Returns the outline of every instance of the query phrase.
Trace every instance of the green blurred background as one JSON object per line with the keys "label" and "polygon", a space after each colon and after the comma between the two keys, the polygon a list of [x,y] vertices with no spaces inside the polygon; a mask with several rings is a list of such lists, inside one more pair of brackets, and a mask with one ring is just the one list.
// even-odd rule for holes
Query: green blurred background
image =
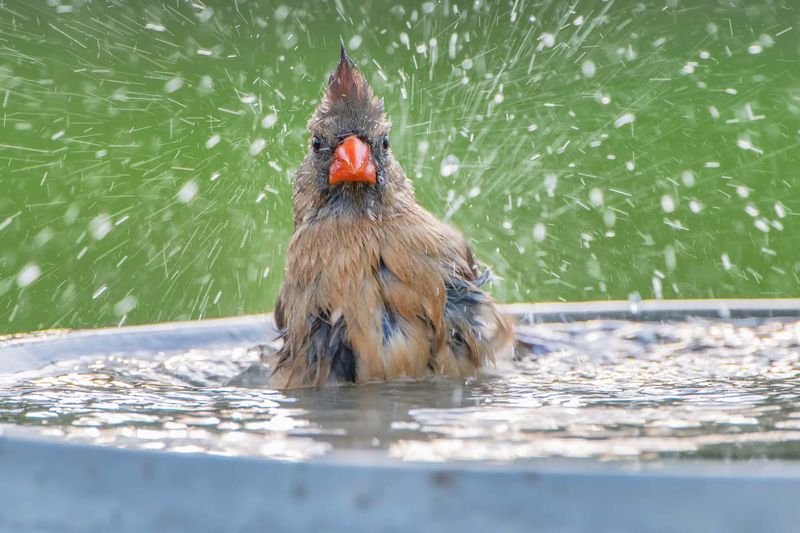
{"label": "green blurred background", "polygon": [[686,298],[799,296],[800,263],[798,141],[800,137],[800,8],[794,1],[571,1],[314,2],[52,1],[3,0],[0,13],[0,333],[55,327],[86,327],[220,316],[270,311],[283,275],[284,252],[290,235],[291,178],[308,145],[305,124],[336,61],[340,35],[377,93],[383,96],[393,124],[393,150],[414,183],[420,203],[459,227],[501,278],[492,290],[504,301],[624,299],[637,292],[643,298]]}

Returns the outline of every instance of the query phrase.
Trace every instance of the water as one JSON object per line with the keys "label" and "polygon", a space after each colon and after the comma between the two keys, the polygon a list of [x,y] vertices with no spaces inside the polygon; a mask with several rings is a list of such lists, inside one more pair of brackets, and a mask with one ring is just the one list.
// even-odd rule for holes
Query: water
{"label": "water", "polygon": [[0,428],[8,434],[35,434],[49,438],[118,447],[267,457],[293,461],[354,453],[416,461],[449,461],[472,460],[511,462],[545,458],[587,458],[617,461],[655,461],[671,458],[707,458],[721,460],[800,459],[800,320],[754,320],[663,322],[602,321],[519,326],[519,360],[494,375],[468,381],[414,381],[280,392],[256,386],[264,379],[257,352],[243,348],[136,357],[113,356],[65,361],[39,370],[0,376]]}
{"label": "water", "polygon": [[492,289],[502,301],[626,299],[631,292],[649,298],[797,296],[800,280],[795,222],[800,209],[796,155],[800,138],[799,8],[795,0],[641,2],[636,0],[455,1],[408,3],[235,1],[214,3],[171,1],[3,0],[0,11],[0,333],[55,327],[91,327],[271,311],[283,274],[283,256],[290,233],[291,176],[307,146],[306,124],[337,57],[340,35],[385,104],[394,124],[392,149],[414,183],[420,203],[466,232],[481,258],[504,280]]}

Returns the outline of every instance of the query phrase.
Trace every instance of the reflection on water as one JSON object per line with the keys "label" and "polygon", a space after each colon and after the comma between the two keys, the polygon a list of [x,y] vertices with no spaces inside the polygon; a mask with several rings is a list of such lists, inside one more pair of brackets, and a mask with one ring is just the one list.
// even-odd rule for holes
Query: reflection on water
{"label": "reflection on water", "polygon": [[369,450],[395,458],[428,461],[462,460],[513,461],[544,457],[651,460],[670,456],[730,459],[769,458],[800,458],[800,321],[704,321],[663,324],[608,321],[520,326],[520,360],[502,374],[469,381],[415,381],[287,392],[232,385],[263,380],[257,354],[249,350],[202,351],[145,359],[113,357],[62,363],[34,372],[0,376],[0,420],[6,432],[33,432],[55,438],[121,447],[242,455],[256,455],[291,460],[352,450]]}

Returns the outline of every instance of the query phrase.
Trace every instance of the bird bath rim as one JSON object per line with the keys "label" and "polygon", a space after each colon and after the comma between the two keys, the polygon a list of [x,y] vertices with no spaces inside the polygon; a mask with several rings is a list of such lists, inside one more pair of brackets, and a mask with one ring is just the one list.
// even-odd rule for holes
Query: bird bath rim
{"label": "bird bath rim", "polygon": [[[8,426],[0,428],[0,501],[15,513],[0,513],[0,531],[118,531],[123,523],[126,531],[178,531],[257,530],[266,523],[281,531],[306,531],[324,526],[329,531],[373,530],[464,531],[598,531],[671,531],[691,522],[693,531],[713,532],[736,531],[758,522],[760,530],[791,531],[800,520],[800,462],[788,460],[725,463],[699,460],[668,460],[644,463],[607,463],[585,459],[533,460],[518,464],[464,461],[439,463],[408,462],[366,452],[341,452],[295,463],[260,457],[225,457],[204,453],[185,453],[115,448],[58,441],[24,434]],[[270,315],[251,316],[90,330],[41,332],[0,338],[0,374],[30,370],[71,358],[112,353],[138,354],[252,345],[272,339],[276,334]],[[783,318],[800,317],[800,299],[738,300],[681,300],[514,304],[502,308],[526,324],[596,319],[661,321],[684,320],[693,317],[712,319]]]}

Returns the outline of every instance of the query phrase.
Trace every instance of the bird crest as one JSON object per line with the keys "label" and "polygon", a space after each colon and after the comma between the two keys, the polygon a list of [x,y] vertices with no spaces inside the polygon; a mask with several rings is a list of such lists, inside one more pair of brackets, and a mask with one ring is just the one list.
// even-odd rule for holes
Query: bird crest
{"label": "bird crest", "polygon": [[359,69],[349,57],[342,42],[339,61],[336,68],[329,78],[322,99],[309,124],[310,128],[323,127],[332,138],[347,133],[360,132],[364,134],[373,130],[376,126],[388,128],[388,122],[384,114],[383,100],[375,97]]}
{"label": "bird crest", "polygon": [[358,68],[348,56],[344,44],[340,43],[341,49],[340,58],[336,69],[329,77],[326,93],[326,98],[330,103],[345,102],[354,102],[368,100],[372,99],[372,93],[365,80]]}

